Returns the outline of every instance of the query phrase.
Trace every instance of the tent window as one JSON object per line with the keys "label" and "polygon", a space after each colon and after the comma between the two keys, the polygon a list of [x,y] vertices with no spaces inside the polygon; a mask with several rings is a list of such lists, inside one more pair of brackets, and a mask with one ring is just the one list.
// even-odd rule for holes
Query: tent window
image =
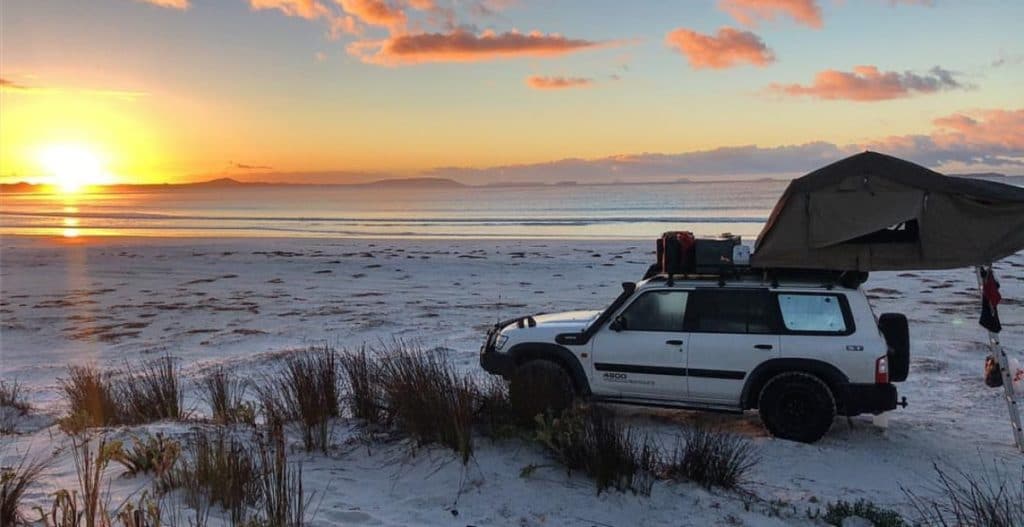
{"label": "tent window", "polygon": [[911,219],[871,233],[849,240],[848,243],[861,244],[886,244],[915,243],[920,240],[920,230],[918,220]]}

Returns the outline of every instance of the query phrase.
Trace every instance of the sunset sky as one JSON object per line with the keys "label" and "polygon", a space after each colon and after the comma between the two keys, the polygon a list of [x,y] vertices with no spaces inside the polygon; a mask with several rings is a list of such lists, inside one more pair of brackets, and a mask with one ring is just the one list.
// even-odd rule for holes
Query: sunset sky
{"label": "sunset sky", "polygon": [[384,177],[439,176],[474,182],[527,178],[541,181],[797,174],[865,148],[896,154],[948,172],[988,170],[1024,174],[1024,2],[1016,0],[699,0],[671,2],[475,0],[5,0],[0,3],[0,181],[50,181],[63,166],[87,164],[92,182],[183,182],[227,175],[243,179],[306,182],[351,182]]}

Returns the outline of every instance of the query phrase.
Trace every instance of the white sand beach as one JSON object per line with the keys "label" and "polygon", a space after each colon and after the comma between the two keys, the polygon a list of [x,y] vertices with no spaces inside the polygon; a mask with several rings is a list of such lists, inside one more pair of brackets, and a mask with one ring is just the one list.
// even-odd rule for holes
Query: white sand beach
{"label": "white sand beach", "polygon": [[[55,451],[69,441],[52,423],[63,411],[58,382],[70,363],[94,363],[106,369],[169,354],[192,382],[219,365],[257,384],[270,363],[315,343],[347,350],[401,338],[427,348],[444,348],[460,370],[482,374],[476,359],[485,329],[496,320],[520,314],[602,308],[618,294],[620,281],[638,281],[654,255],[651,241],[339,240],[134,238],[57,239],[8,236],[0,241],[0,377],[24,383],[36,414],[18,422],[19,434],[0,436],[0,466],[30,451]],[[750,506],[741,495],[684,484],[656,483],[650,498],[611,491],[596,497],[592,482],[551,464],[538,446],[521,441],[478,441],[474,458],[465,466],[448,450],[427,447],[411,454],[406,443],[367,445],[355,440],[359,433],[343,419],[335,426],[332,452],[326,455],[305,454],[297,445],[293,458],[303,463],[307,492],[314,493],[315,525],[784,525],[817,524],[806,515],[828,501],[864,498],[907,513],[904,488],[923,495],[933,491],[933,462],[978,474],[997,465],[1019,475],[1023,457],[1015,450],[1001,390],[986,388],[982,381],[986,334],[977,323],[979,299],[972,269],[935,272],[874,273],[865,285],[877,313],[905,312],[911,320],[912,360],[910,378],[898,388],[910,405],[889,414],[888,430],[873,426],[871,417],[838,418],[825,439],[811,446],[767,437],[755,413],[740,416],[618,407],[615,412],[670,445],[682,422],[709,422],[751,439],[761,454],[748,488],[762,500]],[[1024,347],[1024,253],[995,265],[1002,284],[1003,342],[1016,358]],[[65,450],[40,489],[31,491],[30,503],[48,504],[49,493],[74,481],[74,466]],[[110,467],[114,503],[148,485],[145,477],[126,478]],[[136,428],[186,435],[189,423],[160,423]],[[207,412],[190,382],[186,403],[198,417]],[[139,430],[116,429],[110,432],[122,438]],[[519,473],[530,464],[540,467],[523,477]]]}

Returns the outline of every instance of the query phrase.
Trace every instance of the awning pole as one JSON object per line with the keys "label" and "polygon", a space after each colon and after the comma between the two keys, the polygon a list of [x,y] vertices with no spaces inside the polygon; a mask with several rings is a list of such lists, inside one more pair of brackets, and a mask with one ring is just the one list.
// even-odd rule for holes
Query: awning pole
{"label": "awning pole", "polygon": [[[988,331],[990,352],[998,363],[1002,377],[1004,394],[1010,416],[1010,422],[1013,429],[1015,444],[1019,451],[1024,452],[1024,433],[1022,429],[1018,404],[1013,384],[1013,375],[1010,370],[1009,360],[999,340],[998,333]],[[984,302],[984,284],[983,271],[987,267],[981,266],[976,266],[976,275],[981,296]],[[986,272],[990,275],[992,271],[992,265],[988,264]]]}

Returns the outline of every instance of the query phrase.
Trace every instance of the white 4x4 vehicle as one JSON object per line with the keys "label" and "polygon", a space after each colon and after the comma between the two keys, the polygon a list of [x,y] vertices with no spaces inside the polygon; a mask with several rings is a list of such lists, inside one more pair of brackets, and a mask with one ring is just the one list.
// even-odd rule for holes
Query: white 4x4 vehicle
{"label": "white 4x4 vehicle", "polygon": [[623,283],[623,293],[605,310],[535,315],[499,322],[489,331],[479,359],[484,370],[509,379],[512,404],[523,417],[567,408],[577,396],[605,402],[736,412],[757,408],[767,430],[775,437],[812,443],[827,433],[836,415],[878,414],[898,407],[895,383],[906,379],[909,366],[909,341],[906,318],[896,313],[875,317],[860,285],[843,287],[829,274],[795,273],[786,278],[750,273],[735,278],[677,279],[660,275],[637,284]]}

